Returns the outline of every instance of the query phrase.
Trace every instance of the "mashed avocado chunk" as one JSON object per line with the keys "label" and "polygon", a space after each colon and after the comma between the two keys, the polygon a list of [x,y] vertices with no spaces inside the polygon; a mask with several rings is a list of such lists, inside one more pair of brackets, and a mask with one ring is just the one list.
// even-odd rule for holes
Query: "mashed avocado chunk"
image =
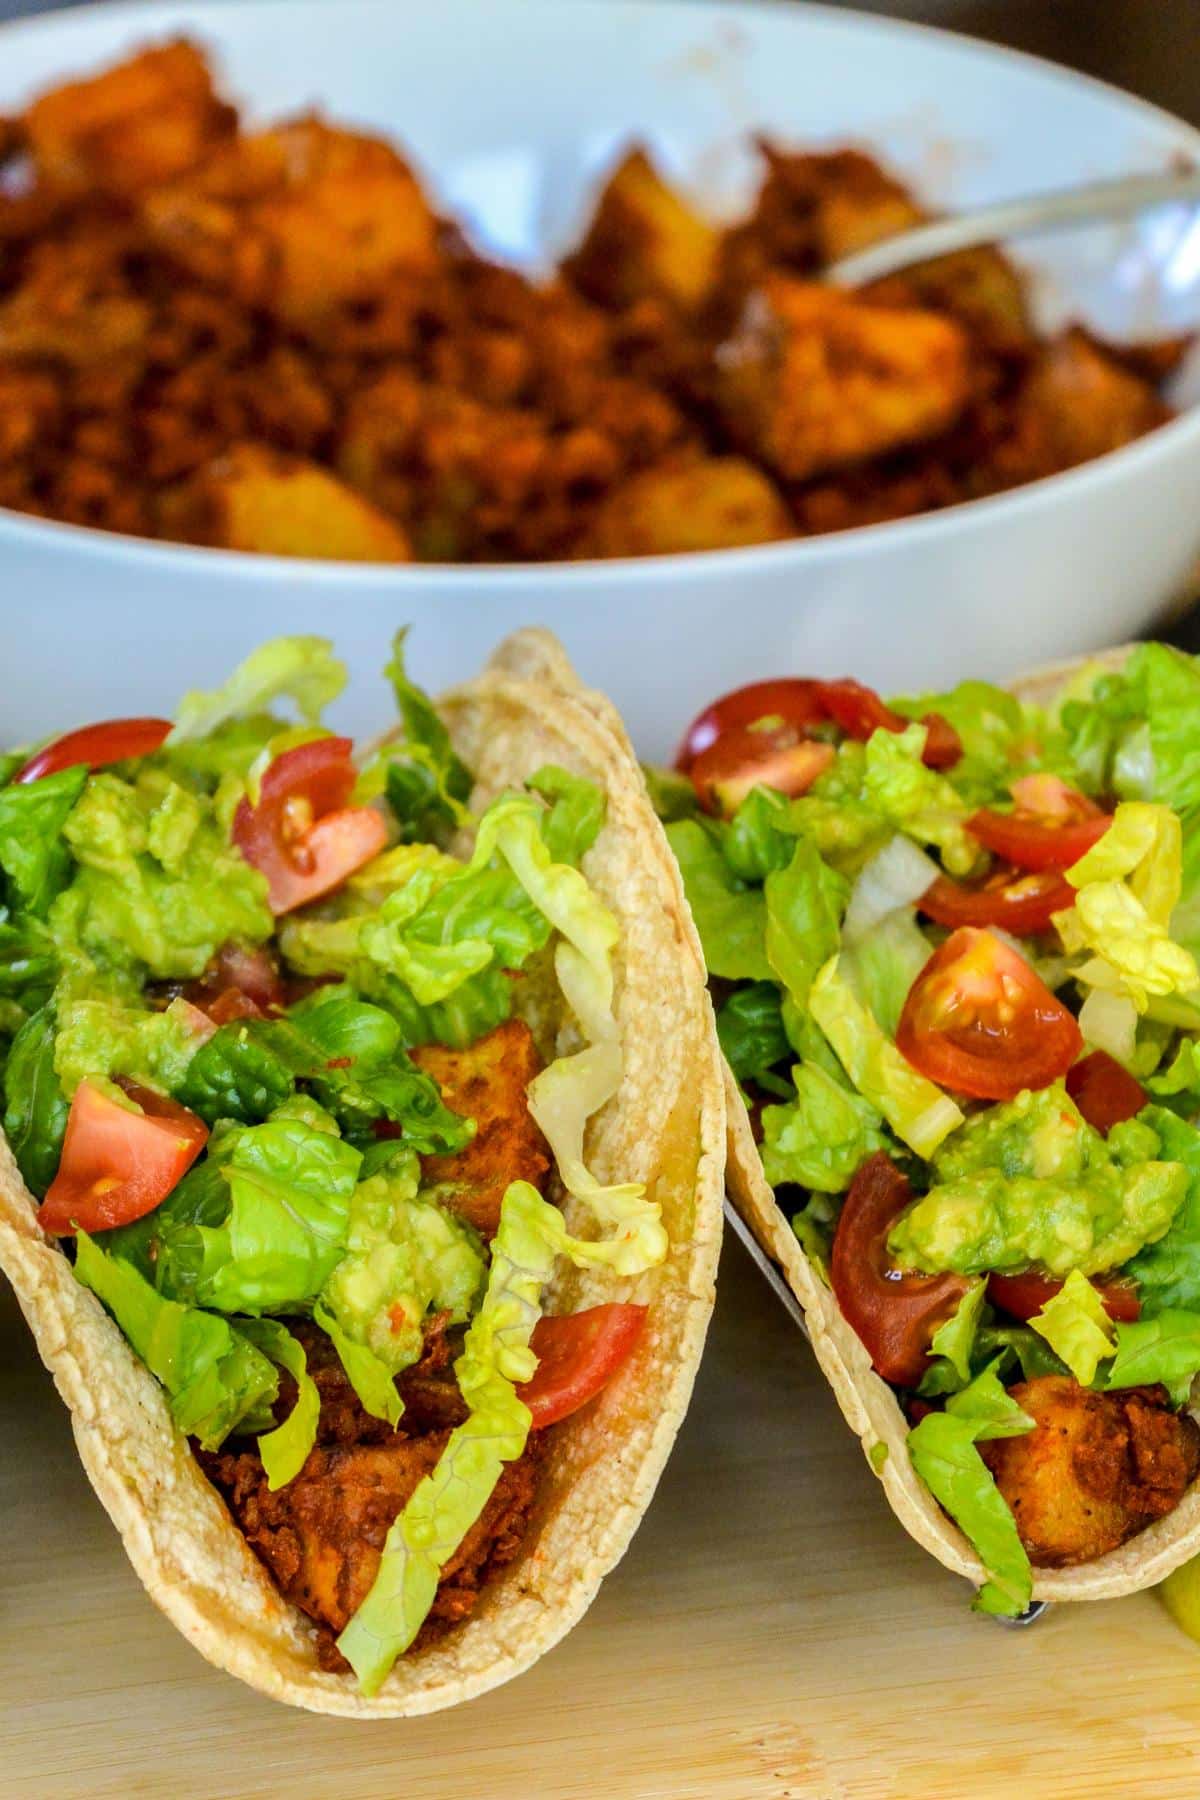
{"label": "mashed avocado chunk", "polygon": [[1060,1083],[1036,1093],[1027,1092],[968,1121],[933,1162],[934,1185],[898,1220],[889,1237],[889,1247],[900,1266],[923,1271],[973,1274],[1039,1266],[1060,1277],[1076,1269],[1086,1276],[1115,1269],[1165,1234],[1187,1191],[1187,1171],[1180,1162],[1159,1160],[1161,1147],[1156,1131],[1138,1119],[1114,1127],[1106,1139],[1086,1123]]}

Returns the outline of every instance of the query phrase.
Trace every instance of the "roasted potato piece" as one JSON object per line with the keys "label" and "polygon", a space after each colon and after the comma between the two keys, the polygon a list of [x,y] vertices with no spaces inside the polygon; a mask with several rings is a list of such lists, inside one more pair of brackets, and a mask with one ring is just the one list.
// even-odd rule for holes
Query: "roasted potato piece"
{"label": "roasted potato piece", "polygon": [[194,44],[181,40],[146,50],[94,77],[57,87],[34,101],[24,118],[27,143],[40,180],[53,189],[130,197],[186,173],[214,146],[232,137],[238,123],[235,109],[216,98],[206,60]]}
{"label": "roasted potato piece", "polygon": [[1112,1550],[1176,1506],[1200,1468],[1200,1432],[1192,1418],[1168,1410],[1161,1390],[1130,1389],[1097,1394],[1067,1377],[1047,1376],[1014,1385],[1010,1395],[1037,1424],[1033,1433],[984,1443],[979,1448],[1015,1518],[1022,1541],[1035,1566],[1058,1567],[1089,1561]]}
{"label": "roasted potato piece", "polygon": [[437,1081],[447,1107],[476,1121],[476,1134],[466,1148],[454,1155],[422,1157],[423,1182],[440,1186],[439,1198],[489,1239],[496,1231],[503,1194],[511,1181],[524,1180],[540,1188],[550,1165],[545,1140],[528,1110],[527,1088],[542,1066],[529,1027],[514,1018],[460,1052],[435,1043],[412,1050],[412,1061]]}
{"label": "roasted potato piece", "polygon": [[605,307],[620,307],[647,297],[667,298],[689,312],[703,302],[712,281],[720,239],[719,229],[701,217],[660,175],[643,148],[630,150],[606,183],[585,236],[577,251],[563,264],[564,271],[588,297]]}
{"label": "roasted potato piece", "polygon": [[724,417],[740,445],[786,480],[797,481],[932,437],[952,425],[968,397],[968,348],[964,334],[953,322],[921,310],[877,307],[837,291],[774,274],[751,296],[734,331],[718,351],[717,396]]}
{"label": "roasted potato piece", "polygon": [[371,296],[400,275],[429,273],[437,263],[437,221],[410,167],[383,140],[330,127],[310,116],[241,139],[217,152],[197,172],[146,197],[144,215],[152,238],[197,277],[238,299],[298,326],[315,325]]}
{"label": "roasted potato piece", "polygon": [[636,474],[615,488],[600,509],[577,554],[598,557],[636,556],[736,547],[772,541],[794,534],[795,523],[781,495],[761,471],[740,457],[707,458],[681,467],[652,468]]}
{"label": "roasted potato piece", "polygon": [[24,281],[0,301],[0,358],[60,363],[79,371],[105,365],[142,348],[152,325],[152,308],[148,300],[132,290],[123,270],[124,235],[99,220],[94,226],[84,222],[60,241],[38,245],[27,260]]}
{"label": "roasted potato piece", "polygon": [[242,444],[210,463],[163,499],[163,523],[168,534],[184,542],[285,556],[300,556],[347,561],[398,562],[410,560],[409,544],[400,527],[329,473],[315,465],[254,444]]}

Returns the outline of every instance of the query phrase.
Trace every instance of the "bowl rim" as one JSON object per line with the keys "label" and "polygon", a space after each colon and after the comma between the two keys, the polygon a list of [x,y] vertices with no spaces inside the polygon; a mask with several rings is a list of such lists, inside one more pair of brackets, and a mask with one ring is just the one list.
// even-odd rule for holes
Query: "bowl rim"
{"label": "bowl rim", "polygon": [[[393,591],[398,585],[425,584],[448,592],[475,589],[483,579],[491,589],[562,583],[583,591],[636,575],[694,579],[709,571],[724,578],[796,565],[797,572],[828,560],[869,556],[893,541],[913,548],[930,538],[955,539],[994,518],[1001,524],[1022,511],[1044,512],[1060,493],[1081,498],[1089,485],[1103,491],[1136,474],[1200,448],[1200,403],[1194,403],[1131,443],[1071,468],[995,494],[961,501],[933,511],[756,545],[600,559],[456,563],[384,563],[286,556],[176,542],[51,519],[0,506],[0,555],[17,549],[87,551],[109,562],[138,561],[170,570],[249,576],[253,584],[282,577],[314,586],[341,585],[351,578],[366,590]],[[1092,89],[1105,99],[1182,137],[1200,161],[1200,129],[1169,110],[1109,82],[1037,54],[931,24],[807,0],[804,8],[789,13],[772,0],[654,0],[655,9],[690,15],[709,26],[751,12],[802,30],[812,20],[883,37],[930,38],[982,59],[1025,67],[1062,85]],[[0,22],[0,48],[13,37],[71,37],[71,26],[85,21],[144,27],[148,37],[181,10],[234,11],[241,0],[83,0],[62,9]],[[252,0],[253,5],[314,13],[327,8],[331,0]],[[355,0],[356,7],[393,10],[417,0]],[[573,0],[598,12],[610,0]],[[519,11],[529,0],[502,0]]]}

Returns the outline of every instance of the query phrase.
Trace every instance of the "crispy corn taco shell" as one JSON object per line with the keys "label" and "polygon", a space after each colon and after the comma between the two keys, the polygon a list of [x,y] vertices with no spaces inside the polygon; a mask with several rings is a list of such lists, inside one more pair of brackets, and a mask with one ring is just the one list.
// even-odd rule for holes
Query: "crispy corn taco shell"
{"label": "crispy corn taco shell", "polygon": [[[446,695],[439,705],[458,750],[477,777],[476,805],[553,761],[600,784],[608,797],[607,821],[583,865],[591,883],[620,921],[615,1004],[625,1061],[622,1089],[590,1125],[590,1164],[602,1179],[641,1179],[662,1209],[672,1248],[665,1266],[622,1283],[609,1272],[563,1271],[554,1296],[561,1311],[618,1298],[649,1301],[648,1327],[631,1361],[594,1403],[557,1427],[543,1469],[536,1511],[519,1559],[486,1588],[471,1619],[432,1646],[401,1658],[376,1696],[362,1697],[352,1677],[319,1669],[311,1623],[285,1601],[244,1540],[171,1419],[163,1394],[106,1313],[35,1223],[35,1204],[0,1138],[0,1259],[70,1414],[83,1464],[151,1598],[204,1656],[267,1695],[315,1711],[364,1718],[423,1714],[471,1698],[518,1674],[560,1639],[587,1609],[603,1576],[620,1559],[648,1505],[687,1407],[710,1315],[720,1237],[725,1135],[723,1086],[702,957],[675,866],[611,707],[581,687],[557,641],[544,632],[521,632],[503,644],[482,676]],[[534,975],[518,985],[518,1005],[548,1055],[565,1024],[558,988]]]}
{"label": "crispy corn taco shell", "polygon": [[[906,1446],[908,1425],[891,1388],[873,1369],[866,1349],[842,1315],[833,1294],[817,1275],[766,1181],[745,1108],[727,1068],[728,1160],[727,1179],[731,1198],[763,1248],[781,1268],[805,1312],[813,1349],[846,1418],[868,1454],[880,1443],[888,1450],[881,1466],[871,1463],[897,1516],[912,1537],[951,1570],[979,1585],[986,1575],[970,1543],[937,1504],[913,1469]],[[1200,1480],[1196,1481],[1174,1511],[1110,1553],[1077,1568],[1034,1570],[1033,1597],[1046,1602],[1116,1597],[1157,1583],[1181,1563],[1200,1552]],[[1020,698],[1046,705],[1084,664],[1099,660],[1118,668],[1129,652],[1122,649],[1045,668],[1011,685]]]}

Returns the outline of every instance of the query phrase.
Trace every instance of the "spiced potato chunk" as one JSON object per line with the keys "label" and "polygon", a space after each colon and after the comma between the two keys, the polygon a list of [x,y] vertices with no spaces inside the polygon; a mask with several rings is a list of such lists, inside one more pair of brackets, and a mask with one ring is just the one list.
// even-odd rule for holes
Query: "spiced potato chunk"
{"label": "spiced potato chunk", "polygon": [[1200,1430],[1191,1418],[1169,1410],[1162,1389],[1097,1393],[1064,1376],[1043,1376],[1013,1386],[1010,1397],[1037,1423],[1031,1433],[981,1444],[981,1452],[1015,1518],[1022,1541],[1034,1566],[1059,1567],[1088,1562],[1116,1548],[1177,1505],[1200,1467]]}

